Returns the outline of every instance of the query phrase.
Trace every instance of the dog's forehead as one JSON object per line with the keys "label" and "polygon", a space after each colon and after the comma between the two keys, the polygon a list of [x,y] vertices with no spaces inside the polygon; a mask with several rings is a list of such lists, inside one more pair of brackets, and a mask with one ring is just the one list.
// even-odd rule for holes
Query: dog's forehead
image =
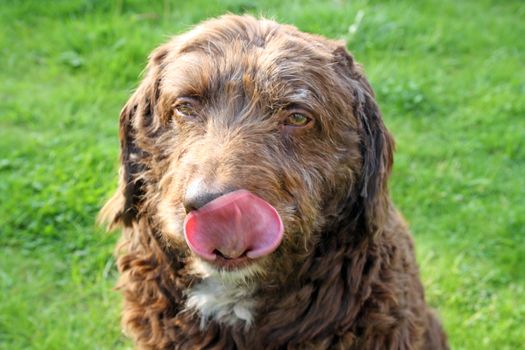
{"label": "dog's forehead", "polygon": [[246,93],[266,94],[270,97],[278,95],[294,95],[287,97],[308,98],[319,85],[324,85],[322,80],[330,81],[330,65],[334,62],[329,41],[300,32],[295,29],[269,21],[273,26],[259,20],[253,28],[246,26],[232,28],[225,26],[210,29],[204,26],[179,37],[164,70],[162,82],[163,91],[169,91],[176,95],[198,95],[208,92],[238,94],[239,87]]}

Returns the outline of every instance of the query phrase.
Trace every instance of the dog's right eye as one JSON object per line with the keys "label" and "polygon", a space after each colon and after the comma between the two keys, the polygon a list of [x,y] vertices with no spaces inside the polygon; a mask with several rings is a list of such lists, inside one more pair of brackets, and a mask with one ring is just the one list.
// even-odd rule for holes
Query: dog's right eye
{"label": "dog's right eye", "polygon": [[197,117],[197,102],[190,98],[180,98],[182,99],[178,99],[174,105],[174,113],[179,117],[185,118],[189,118],[193,119],[193,118]]}

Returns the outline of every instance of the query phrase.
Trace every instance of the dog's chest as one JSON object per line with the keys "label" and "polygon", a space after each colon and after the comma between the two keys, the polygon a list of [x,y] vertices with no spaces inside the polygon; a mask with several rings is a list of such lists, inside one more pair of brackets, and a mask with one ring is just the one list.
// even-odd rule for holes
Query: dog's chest
{"label": "dog's chest", "polygon": [[247,327],[253,322],[255,303],[253,296],[254,288],[246,284],[227,281],[214,277],[209,277],[204,279],[198,284],[192,287],[188,292],[186,304],[187,309],[199,311],[201,319],[201,327],[204,327],[209,320],[213,320],[231,325],[242,323]]}

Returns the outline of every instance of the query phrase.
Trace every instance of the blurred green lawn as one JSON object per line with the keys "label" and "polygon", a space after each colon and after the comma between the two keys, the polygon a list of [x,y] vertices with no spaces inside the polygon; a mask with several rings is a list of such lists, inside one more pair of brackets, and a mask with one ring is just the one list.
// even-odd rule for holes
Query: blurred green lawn
{"label": "blurred green lawn", "polygon": [[395,201],[410,223],[417,242],[418,256],[429,302],[439,310],[454,349],[525,349],[525,3],[521,1],[371,1],[266,1],[264,6],[256,1],[157,1],[22,1],[2,0],[0,7],[0,349],[123,349],[132,347],[119,331],[120,295],[112,290],[116,273],[111,253],[117,235],[105,234],[93,224],[97,211],[116,184],[118,145],[117,132],[118,112],[136,83],[151,49],[204,18],[228,12],[261,14],[297,25],[300,29],[346,40],[351,51],[364,66],[378,96],[386,122],[398,141],[391,187]]}

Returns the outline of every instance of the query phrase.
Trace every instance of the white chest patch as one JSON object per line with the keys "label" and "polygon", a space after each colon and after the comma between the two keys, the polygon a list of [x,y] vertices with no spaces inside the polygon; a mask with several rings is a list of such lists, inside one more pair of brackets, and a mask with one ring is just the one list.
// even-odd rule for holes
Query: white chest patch
{"label": "white chest patch", "polygon": [[252,298],[253,288],[247,285],[242,285],[224,281],[213,277],[208,277],[190,290],[186,304],[187,308],[198,310],[201,316],[201,327],[203,328],[209,319],[211,319],[231,325],[241,322],[245,323],[245,326],[249,327],[253,321],[253,311],[255,303]]}
{"label": "white chest patch", "polygon": [[249,283],[246,278],[256,273],[258,269],[257,267],[248,268],[243,270],[229,273],[225,272],[218,273],[207,264],[196,263],[193,268],[200,273],[203,277],[202,281],[190,289],[187,294],[186,309],[195,310],[201,315],[201,328],[204,328],[209,320],[215,320],[229,325],[233,325],[242,322],[245,327],[249,327],[253,322],[254,317],[255,301],[253,298],[255,287],[254,283]]}

